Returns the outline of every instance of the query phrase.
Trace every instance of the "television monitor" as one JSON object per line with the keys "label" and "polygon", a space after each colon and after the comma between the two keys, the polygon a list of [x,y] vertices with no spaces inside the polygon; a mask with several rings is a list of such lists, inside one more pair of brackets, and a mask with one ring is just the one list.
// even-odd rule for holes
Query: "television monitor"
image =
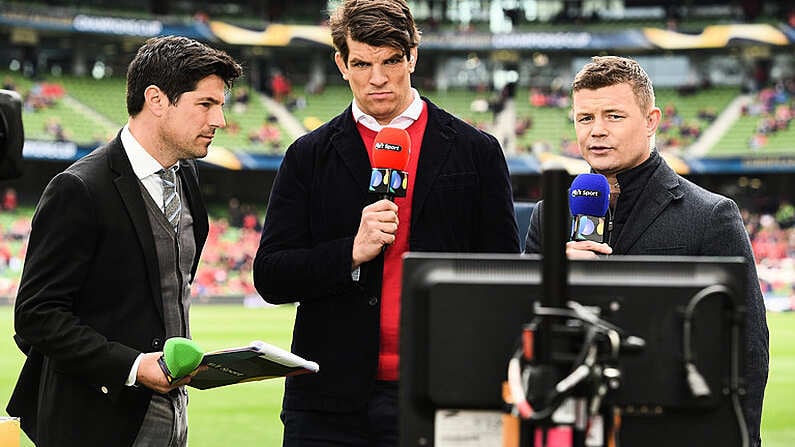
{"label": "television monitor", "polygon": [[[621,355],[622,386],[610,399],[624,413],[618,437],[626,445],[664,446],[739,445],[741,411],[736,407],[736,398],[729,395],[732,361],[742,364],[740,343],[731,343],[732,327],[736,338],[742,340],[742,329],[732,323],[744,306],[745,259],[739,257],[613,256],[605,259],[568,262],[568,299],[599,309],[601,318],[622,328],[626,334],[643,338],[647,344],[640,353]],[[436,415],[461,410],[503,411],[502,384],[506,379],[507,363],[516,346],[523,325],[533,320],[535,303],[542,303],[542,258],[538,255],[408,253],[404,258],[401,321],[400,447],[435,445],[434,426]],[[695,362],[712,391],[710,398],[694,398],[687,388],[683,362],[683,311],[697,293],[712,285],[725,285],[727,299],[702,299],[693,313],[691,345]]]}

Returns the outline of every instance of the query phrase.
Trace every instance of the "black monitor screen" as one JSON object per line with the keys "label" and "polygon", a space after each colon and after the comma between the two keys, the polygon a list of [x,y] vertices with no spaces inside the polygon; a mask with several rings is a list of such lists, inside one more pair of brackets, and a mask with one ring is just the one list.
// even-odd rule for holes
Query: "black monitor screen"
{"label": "black monitor screen", "polygon": [[[636,445],[635,435],[642,435],[644,445],[653,445],[654,430],[661,430],[660,445],[695,439],[736,439],[736,415],[722,390],[727,387],[731,364],[730,317],[734,304],[743,302],[745,267],[743,258],[663,257],[613,256],[607,259],[569,262],[568,299],[597,310],[601,318],[622,328],[626,334],[643,338],[647,344],[641,352],[621,356],[619,364],[623,376],[621,386],[611,399],[625,414],[621,435],[625,445]],[[435,411],[459,409],[504,410],[502,383],[506,380],[507,362],[516,347],[522,326],[533,319],[534,303],[542,303],[542,259],[536,255],[512,255],[409,253],[404,259],[401,317],[401,446],[433,445]],[[698,305],[693,318],[692,345],[696,363],[713,392],[710,399],[694,399],[686,385],[683,361],[682,311],[700,290],[719,283],[733,292],[724,299],[706,299]],[[690,432],[679,437],[669,434],[680,428]],[[734,445],[730,441],[713,445]]]}

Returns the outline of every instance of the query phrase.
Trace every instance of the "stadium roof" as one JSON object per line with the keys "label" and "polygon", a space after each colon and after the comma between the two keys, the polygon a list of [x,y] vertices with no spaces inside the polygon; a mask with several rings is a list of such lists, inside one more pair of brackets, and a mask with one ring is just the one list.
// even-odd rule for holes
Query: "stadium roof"
{"label": "stadium roof", "polygon": [[[613,31],[550,31],[499,33],[473,32],[424,32],[422,46],[424,50],[441,50],[482,51],[507,49],[518,50],[581,50],[594,51],[607,50],[700,49],[719,48],[749,44],[762,44],[776,46],[795,45],[795,29],[784,23],[775,26],[765,23],[753,24],[733,24],[708,26],[697,35],[658,28],[645,27]],[[222,21],[213,20],[145,19],[81,14],[57,15],[35,10],[4,9],[0,6],[0,25],[51,31],[127,36],[138,36],[145,38],[163,35],[181,35],[202,40],[222,42],[233,45],[280,47],[299,45],[332,45],[328,26],[314,25],[264,24],[262,29],[246,28]]]}

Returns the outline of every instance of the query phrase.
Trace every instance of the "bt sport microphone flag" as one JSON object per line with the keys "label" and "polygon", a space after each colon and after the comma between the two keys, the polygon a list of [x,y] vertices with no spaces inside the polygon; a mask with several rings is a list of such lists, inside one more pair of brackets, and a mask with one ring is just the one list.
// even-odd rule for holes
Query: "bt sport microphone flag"
{"label": "bt sport microphone flag", "polygon": [[608,210],[610,189],[606,177],[600,174],[586,173],[577,176],[572,183],[569,192],[569,204],[572,217],[572,227],[570,239],[574,241],[589,240],[602,243],[606,241],[605,217]]}
{"label": "bt sport microphone flag", "polygon": [[369,187],[370,192],[381,194],[386,198],[405,197],[408,179],[405,170],[408,163],[411,147],[411,142],[407,131],[397,128],[385,127],[376,135],[373,148],[373,167]]}

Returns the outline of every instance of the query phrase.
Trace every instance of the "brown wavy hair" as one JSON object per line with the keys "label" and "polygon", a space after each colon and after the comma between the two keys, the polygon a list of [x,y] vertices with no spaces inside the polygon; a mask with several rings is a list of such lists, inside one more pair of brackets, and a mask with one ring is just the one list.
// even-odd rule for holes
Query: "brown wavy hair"
{"label": "brown wavy hair", "polygon": [[404,56],[408,57],[411,49],[417,47],[420,41],[420,32],[417,27],[412,14],[405,0],[346,0],[331,14],[329,24],[334,45],[347,66],[349,51],[347,43],[347,38],[376,47],[385,46],[403,50]]}

